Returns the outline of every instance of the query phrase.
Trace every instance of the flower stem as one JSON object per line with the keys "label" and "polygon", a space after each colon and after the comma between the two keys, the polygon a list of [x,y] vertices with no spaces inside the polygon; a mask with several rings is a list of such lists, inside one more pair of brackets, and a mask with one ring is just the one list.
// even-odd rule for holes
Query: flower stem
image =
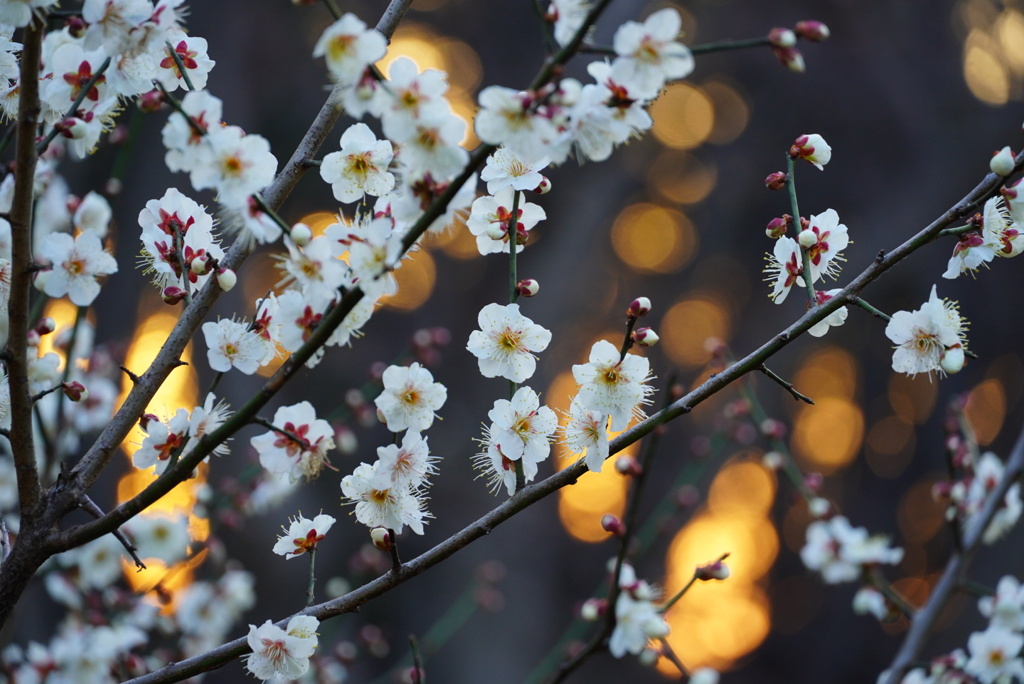
{"label": "flower stem", "polygon": [[309,551],[310,564],[309,577],[307,592],[307,599],[306,606],[312,606],[315,602],[315,559],[316,549],[315,546]]}
{"label": "flower stem", "polygon": [[[798,236],[802,229],[795,185],[795,166],[793,158],[787,156],[787,172],[786,185],[788,190],[795,229]],[[809,308],[813,309],[818,303],[812,280],[810,255],[807,249],[800,245],[802,261],[802,276],[809,303]]]}

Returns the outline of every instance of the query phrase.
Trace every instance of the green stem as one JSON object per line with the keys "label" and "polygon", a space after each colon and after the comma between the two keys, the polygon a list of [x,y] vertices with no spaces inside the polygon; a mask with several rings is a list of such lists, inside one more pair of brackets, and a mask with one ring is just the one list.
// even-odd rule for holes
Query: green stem
{"label": "green stem", "polygon": [[315,601],[315,585],[316,581],[315,576],[315,560],[316,550],[315,546],[309,550],[310,564],[306,606],[308,607],[314,605]]}
{"label": "green stem", "polygon": [[[797,195],[795,187],[795,165],[792,157],[787,157],[787,177],[786,181],[795,228],[798,236],[802,229],[801,219],[798,206]],[[813,309],[818,303],[812,280],[810,255],[808,250],[801,246],[798,241],[802,262],[802,277],[809,304],[809,308]]]}
{"label": "green stem", "polygon": [[[75,114],[88,95],[93,86],[97,83],[111,63],[111,58],[107,57],[97,69],[90,79],[80,90],[78,95],[74,100],[71,106],[60,120],[61,122]],[[36,151],[39,156],[44,152],[60,132],[56,124],[36,146]]]}
{"label": "green stem", "polygon": [[191,81],[181,55],[176,50],[168,41],[165,45],[177,68],[181,79],[185,84],[188,91],[194,91],[195,88]]}

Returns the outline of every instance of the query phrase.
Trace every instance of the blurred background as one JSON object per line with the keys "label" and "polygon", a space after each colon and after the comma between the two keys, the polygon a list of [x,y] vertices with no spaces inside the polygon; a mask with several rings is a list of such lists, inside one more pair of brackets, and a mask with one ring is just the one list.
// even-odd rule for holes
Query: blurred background
{"label": "blurred background", "polygon": [[[601,162],[548,169],[554,190],[535,200],[548,212],[519,260],[519,275],[540,281],[541,293],[521,305],[525,314],[554,333],[531,384],[553,408],[566,409],[575,387],[570,370],[599,338],[620,342],[626,304],[643,294],[655,304],[648,318],[662,342],[648,351],[661,405],[669,377],[690,388],[706,378],[716,340],[743,356],[804,312],[799,296],[773,305],[763,274],[767,221],[789,211],[787,196],[764,189],[763,177],[785,167],[785,152],[799,134],[818,132],[833,146],[833,159],[824,173],[802,164],[796,175],[804,216],[835,208],[852,239],[840,285],[952,206],[986,174],[991,154],[1005,145],[1020,149],[1024,86],[1024,3],[992,0],[761,3],[723,0],[665,3],[618,0],[605,12],[593,40],[608,45],[616,26],[670,4],[682,13],[686,44],[754,37],[807,18],[826,22],[833,36],[823,44],[801,43],[807,73],[791,73],[764,48],[698,56],[695,72],[653,104],[654,131]],[[975,279],[941,280],[953,241],[926,247],[864,292],[883,312],[917,309],[937,282],[939,296],[959,300],[977,360],[949,379],[894,375],[883,323],[858,310],[821,340],[805,337],[788,346],[769,365],[817,403],[807,407],[762,377],[753,386],[768,415],[785,423],[787,442],[802,468],[825,475],[823,493],[857,526],[888,535],[906,554],[887,575],[914,604],[923,601],[949,555],[951,536],[930,488],[946,476],[942,426],[950,400],[965,397],[979,442],[1004,457],[1021,426],[1020,263],[999,260]],[[799,562],[808,513],[790,485],[760,465],[767,443],[747,416],[735,414],[736,386],[669,425],[653,456],[635,565],[640,576],[674,593],[700,565],[730,551],[730,579],[696,585],[670,613],[671,645],[688,666],[711,665],[729,682],[871,682],[895,654],[908,623],[882,624],[852,612],[853,585],[826,586]],[[387,568],[387,557],[368,547],[367,530],[339,506],[339,480],[391,439],[351,394],[375,380],[371,371],[408,354],[415,331],[431,329],[431,343],[415,351],[448,390],[448,400],[429,435],[432,452],[442,458],[429,503],[433,518],[424,536],[402,535],[401,553],[411,559],[498,504],[469,464],[489,406],[507,392],[505,381],[481,379],[465,344],[481,306],[505,298],[504,262],[477,254],[473,238],[461,227],[423,248],[397,272],[401,288],[350,348],[332,348],[318,368],[301,372],[266,412],[307,399],[347,437],[348,453],[334,453],[332,470],[252,518],[232,510],[254,461],[246,429],[203,474],[214,496],[211,519],[193,518],[193,535],[221,539],[210,547],[255,573],[258,603],[243,620],[255,624],[289,615],[303,606],[308,564],[270,553],[281,525],[299,510],[310,518],[321,510],[339,519],[316,556],[320,593],[358,586]],[[394,682],[411,634],[431,643],[425,662],[430,682],[530,682],[591,632],[576,621],[580,604],[602,588],[615,546],[598,524],[603,513],[622,513],[627,482],[609,467],[531,508],[441,565],[360,610],[321,625],[321,650],[343,654],[351,682]],[[267,137],[280,161],[287,159],[326,97],[326,70],[311,48],[331,19],[324,7],[226,0],[191,5],[188,29],[210,41],[210,91],[224,100],[224,120]],[[482,86],[525,87],[543,61],[542,33],[532,1],[417,0],[394,38],[386,62],[401,54],[449,73],[451,104],[469,121]],[[118,344],[128,367],[140,373],[175,319],[134,264],[140,209],[170,186],[194,196],[186,177],[165,171],[159,132],[167,116],[128,113],[135,149],[114,204],[120,272],[109,278],[95,309],[98,342]],[[267,248],[245,263],[236,289],[221,300],[215,314],[252,316],[253,302],[280,279]],[[284,220],[324,227],[339,207],[314,171],[304,179],[281,211]],[[174,372],[161,408],[194,407],[212,378],[201,337],[190,349],[192,366]],[[968,633],[985,625],[971,598],[954,600],[924,656],[965,646]],[[570,682],[660,682],[666,675],[604,654],[590,660]],[[1002,574],[1021,572],[1024,549],[1015,536],[981,554],[971,577],[992,587]],[[146,484],[125,458],[93,497],[108,507]],[[111,170],[116,152],[104,149],[86,164],[65,167],[73,192],[83,195]],[[230,372],[217,393],[239,406],[264,380]],[[36,611],[20,615],[16,641],[46,640],[54,622]],[[205,554],[173,575],[180,584],[208,577],[216,566]],[[385,0],[352,0],[338,4],[373,26]],[[210,674],[208,681],[248,681],[241,663]],[[166,507],[192,510],[196,493],[184,488]],[[586,80],[585,55],[571,62],[567,74]],[[332,151],[349,120],[343,119],[321,153]],[[540,476],[573,460],[557,453]],[[40,586],[28,601],[51,606]],[[156,580],[128,572],[137,587]]]}

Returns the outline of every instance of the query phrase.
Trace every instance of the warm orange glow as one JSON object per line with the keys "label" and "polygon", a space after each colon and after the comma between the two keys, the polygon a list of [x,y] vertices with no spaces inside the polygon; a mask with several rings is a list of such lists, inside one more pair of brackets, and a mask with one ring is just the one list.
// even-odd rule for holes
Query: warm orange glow
{"label": "warm orange glow", "polygon": [[702,366],[710,360],[711,354],[707,343],[709,339],[727,340],[731,331],[731,323],[727,307],[712,294],[708,293],[677,302],[666,313],[662,320],[659,330],[661,338],[660,345],[674,362],[686,368]]}
{"label": "warm orange glow", "polygon": [[910,376],[900,373],[893,373],[890,378],[888,388],[888,398],[896,416],[905,421],[919,424],[924,422],[930,416],[935,404],[937,393],[938,383],[932,381],[924,374]]}
{"label": "warm orange glow", "polygon": [[946,525],[944,514],[944,505],[936,501],[932,493],[933,481],[927,480],[917,483],[903,495],[900,501],[898,511],[898,523],[901,535],[909,544],[923,544],[927,542]]}
{"label": "warm orange glow", "polygon": [[792,382],[797,389],[810,394],[816,401],[820,398],[829,397],[853,398],[857,387],[857,369],[855,360],[850,353],[839,347],[829,346],[811,353],[794,376]]}
{"label": "warm orange glow", "polygon": [[435,69],[446,70],[446,64],[444,56],[437,43],[437,34],[427,26],[412,22],[404,24],[397,30],[392,38],[386,55],[376,65],[386,78],[391,65],[397,58],[404,57],[409,58],[416,64],[420,71],[430,68]]}
{"label": "warm orange glow", "polygon": [[650,111],[653,121],[652,133],[663,145],[676,149],[690,149],[698,146],[706,140],[713,130],[715,119],[715,110],[712,101],[704,91],[691,83],[682,82],[669,85],[659,98],[651,105]]}
{"label": "warm orange glow", "polygon": [[384,298],[380,301],[385,307],[402,311],[409,311],[417,308],[427,301],[432,294],[436,279],[436,268],[435,263],[428,251],[422,249],[411,253],[409,258],[403,260],[400,267],[394,271],[398,286],[398,291],[393,295]]}
{"label": "warm orange glow", "polygon": [[38,353],[40,358],[51,352],[55,352],[60,358],[60,368],[64,369],[65,357],[64,352],[54,349],[54,343],[56,339],[56,333],[63,328],[73,326],[77,316],[78,307],[65,298],[53,298],[48,301],[44,311],[44,316],[52,318],[55,323],[54,333],[42,336],[40,340]]}
{"label": "warm orange glow", "polygon": [[669,149],[662,152],[654,161],[647,174],[647,182],[669,201],[684,204],[692,204],[704,200],[714,187],[717,181],[717,170],[711,162],[705,162],[688,153]]}
{"label": "warm orange glow", "polygon": [[816,404],[812,406],[803,405],[796,411],[791,445],[794,454],[813,467],[827,474],[850,463],[859,452],[864,430],[864,420],[860,407],[848,399],[831,396],[815,397]]}
{"label": "warm orange glow", "polygon": [[457,217],[451,228],[440,233],[429,235],[427,239],[429,244],[439,246],[446,254],[457,259],[464,260],[472,259],[480,256],[476,243],[476,238],[469,230],[465,223],[464,217]]}
{"label": "warm orange glow", "polygon": [[678,211],[647,203],[640,203],[626,207],[618,216],[613,224],[611,237],[614,250],[620,259],[635,270],[642,272],[669,273],[677,271],[688,263],[697,251],[698,239],[692,224],[686,216]]}
{"label": "warm orange glow", "polygon": [[869,466],[879,477],[894,478],[902,474],[909,463],[914,451],[916,440],[912,424],[896,416],[889,416],[875,423],[868,432],[866,440],[866,459]]}
{"label": "warm orange glow", "polygon": [[1006,399],[1002,384],[998,379],[990,378],[984,381],[974,388],[969,394],[965,411],[966,416],[974,430],[978,443],[983,446],[991,443],[998,434],[1002,426],[1006,411]]}
{"label": "warm orange glow", "polygon": [[312,213],[301,218],[297,223],[304,223],[310,228],[314,237],[323,235],[327,227],[338,222],[338,215],[332,212],[321,211]]}
{"label": "warm orange glow", "polygon": [[965,80],[973,95],[981,101],[991,105],[1000,106],[1006,103],[1010,96],[1010,77],[1000,58],[999,45],[989,37],[985,31],[975,28],[970,31],[964,46],[963,71]]}
{"label": "warm orange glow", "polygon": [[767,516],[774,501],[776,490],[775,475],[756,461],[746,460],[732,463],[722,468],[715,478],[708,492],[708,510],[715,514],[728,514],[760,516]]}
{"label": "warm orange glow", "polygon": [[705,82],[702,86],[706,94],[712,101],[715,114],[714,126],[708,138],[709,142],[716,144],[727,144],[733,142],[745,129],[749,122],[750,116],[750,110],[745,98],[732,86],[722,81]]}
{"label": "warm orange glow", "polygon": [[1012,8],[1006,8],[1001,14],[994,27],[994,34],[998,40],[1004,59],[1018,77],[1024,74],[1024,15]]}

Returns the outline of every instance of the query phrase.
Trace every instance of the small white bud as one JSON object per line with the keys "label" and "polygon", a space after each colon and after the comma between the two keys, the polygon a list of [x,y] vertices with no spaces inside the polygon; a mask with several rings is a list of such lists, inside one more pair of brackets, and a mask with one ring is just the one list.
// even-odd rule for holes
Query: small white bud
{"label": "small white bud", "polygon": [[990,162],[990,170],[998,175],[1005,177],[1011,174],[1014,169],[1014,155],[1008,146],[994,154]]}
{"label": "small white bud", "polygon": [[309,226],[303,223],[297,223],[292,228],[290,232],[290,238],[295,245],[302,247],[308,244],[312,238],[312,231]]}
{"label": "small white bud", "polygon": [[218,284],[222,290],[226,292],[231,290],[235,285],[237,281],[237,276],[233,270],[225,268],[218,270],[216,277]]}
{"label": "small white bud", "polygon": [[802,231],[798,235],[798,242],[803,248],[808,249],[817,243],[818,239],[816,234],[811,230],[807,229]]}
{"label": "small white bud", "polygon": [[813,518],[821,518],[829,512],[831,505],[828,500],[820,497],[816,497],[809,502],[808,507]]}
{"label": "small white bud", "polygon": [[962,346],[959,344],[945,350],[940,358],[940,366],[945,373],[950,374],[954,374],[960,371],[963,367],[965,363],[965,354]]}

